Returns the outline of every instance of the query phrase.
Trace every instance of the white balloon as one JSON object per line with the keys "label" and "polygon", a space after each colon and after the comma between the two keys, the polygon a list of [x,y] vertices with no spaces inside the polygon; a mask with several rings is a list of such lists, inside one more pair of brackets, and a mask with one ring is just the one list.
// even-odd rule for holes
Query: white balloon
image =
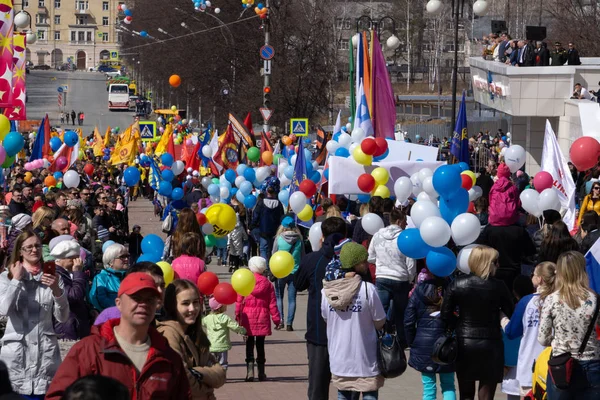
{"label": "white balloon", "polygon": [[430,201],[419,201],[415,202],[411,208],[410,215],[413,222],[418,229],[426,219],[433,216],[441,217],[440,211],[436,204]]}
{"label": "white balloon", "polygon": [[174,162],[171,167],[171,171],[177,176],[184,172],[185,166],[183,162],[184,161],[178,160]]}
{"label": "white balloon", "polygon": [[422,201],[426,201],[433,202],[433,201],[429,195],[425,192],[424,191],[420,193],[419,194],[417,197],[417,202]]}
{"label": "white balloon", "polygon": [[404,176],[397,179],[394,185],[394,192],[396,196],[398,201],[402,202],[405,201],[412,192],[413,188],[412,182],[411,182],[410,178]]}
{"label": "white balloon", "polygon": [[422,188],[431,198],[436,199],[440,196],[439,195],[435,189],[433,185],[432,176],[427,176],[421,181],[422,183]]}
{"label": "white balloon", "polygon": [[295,154],[290,158],[290,162],[292,166],[295,166],[296,161],[297,157],[297,155]]}
{"label": "white balloon", "polygon": [[553,188],[548,188],[541,192],[539,196],[538,205],[539,210],[543,213],[543,211],[551,209],[553,210],[560,211],[561,207],[560,200],[558,196],[558,192]]}
{"label": "white balloon", "polygon": [[212,182],[210,178],[208,177],[203,177],[201,181],[201,184],[206,190],[208,187]]}
{"label": "white balloon", "polygon": [[429,168],[422,168],[419,172],[419,179],[421,183],[423,183],[425,179],[425,178],[434,176],[433,175],[433,171]]}
{"label": "white balloon", "polygon": [[529,213],[537,217],[541,216],[542,212],[539,208],[539,194],[536,190],[532,189],[526,189],[520,194],[520,198],[523,209]]}
{"label": "white balloon", "polygon": [[339,137],[338,140],[339,145],[346,148],[349,148],[352,142],[352,138],[351,137],[348,133],[342,132]]}
{"label": "white balloon", "polygon": [[213,152],[211,147],[207,145],[206,145],[202,147],[202,153],[205,157],[209,158],[213,156],[212,155]]}
{"label": "white balloon", "polygon": [[261,183],[267,178],[270,176],[270,168],[266,166],[262,166],[264,167],[259,167],[256,171],[256,180],[260,183]]}
{"label": "white balloon", "polygon": [[340,146],[340,145],[337,141],[333,140],[329,140],[327,143],[326,147],[329,154],[335,154],[335,152]]}
{"label": "white balloon", "polygon": [[452,237],[456,245],[462,246],[473,243],[479,237],[481,226],[478,217],[470,213],[463,213],[456,216],[451,225]]}
{"label": "white balloon", "polygon": [[247,180],[243,177],[245,176],[237,176],[235,180],[235,186],[239,188],[242,183]]}
{"label": "white balloon", "polygon": [[522,146],[518,145],[514,145],[509,147],[506,151],[504,155],[506,165],[507,165],[512,173],[514,173],[518,170],[525,164],[526,160],[526,154],[525,150]]}
{"label": "white balloon", "polygon": [[215,8],[214,10],[215,14],[219,14],[221,11],[221,9],[219,8]]}
{"label": "white balloon", "polygon": [[470,202],[474,201],[483,195],[483,190],[478,186],[473,186],[468,192],[469,196],[469,200]]}
{"label": "white balloon", "polygon": [[70,170],[65,173],[63,177],[63,181],[66,187],[69,188],[74,188],[78,187],[80,182],[80,178],[79,174],[75,171],[74,170]]}
{"label": "white balloon", "polygon": [[193,169],[190,167],[188,167],[186,171],[188,172],[186,173],[192,173]]}
{"label": "white balloon", "polygon": [[219,203],[220,201],[220,196],[212,196],[211,194],[210,198],[213,204],[214,203]]}
{"label": "white balloon", "polygon": [[468,264],[469,257],[473,249],[479,245],[473,244],[466,246],[460,250],[457,256],[457,268],[462,272],[469,275],[471,271]]}
{"label": "white balloon", "polygon": [[214,231],[214,229],[213,225],[207,222],[202,226],[202,230],[203,234],[207,235],[211,235]]}
{"label": "white balloon", "polygon": [[195,145],[198,143],[198,137],[194,135],[191,138],[192,144]]}
{"label": "white balloon", "polygon": [[418,196],[418,195],[423,189],[422,184],[420,180],[417,172],[412,175],[411,175],[410,179],[412,183],[412,192],[414,196]]}
{"label": "white balloon", "polygon": [[192,179],[192,175],[187,174],[189,175],[186,176],[186,180],[191,180]]}
{"label": "white balloon", "polygon": [[363,129],[359,127],[355,127],[353,131],[352,130],[351,138],[354,143],[359,143],[366,137],[366,133]]}
{"label": "white balloon", "polygon": [[312,250],[313,251],[318,251],[321,247],[322,245],[321,240],[323,236],[321,228],[321,222],[317,222],[312,225],[309,231],[309,240],[311,244]]}
{"label": "white balloon", "polygon": [[376,214],[372,213],[367,213],[362,217],[361,222],[362,227],[368,234],[373,235],[377,232],[384,227],[384,223],[380,216]]}
{"label": "white balloon", "polygon": [[356,147],[360,145],[359,143],[355,142],[350,145],[349,149],[348,149],[350,154],[352,155],[355,153],[353,153]]}
{"label": "white balloon", "polygon": [[279,178],[281,186],[282,187],[288,186],[291,182],[291,179],[287,178],[286,176],[282,174]]}
{"label": "white balloon", "polygon": [[226,186],[222,186],[221,188],[220,186],[220,197],[224,199],[226,199],[228,198],[230,193],[228,188]]}
{"label": "white balloon", "polygon": [[207,7],[211,7],[212,4],[210,4],[212,3],[208,0],[206,1],[205,2],[205,3]]}
{"label": "white balloon", "polygon": [[300,191],[295,191],[289,198],[289,204],[292,209],[296,214],[303,210],[305,206],[307,203],[307,199],[305,195]]}
{"label": "white balloon", "polygon": [[446,245],[450,239],[452,233],[450,227],[446,221],[440,217],[436,216],[432,216],[425,219],[421,224],[419,231],[424,242],[433,247],[441,247]]}
{"label": "white balloon", "polygon": [[348,132],[351,128],[352,130],[352,125],[351,123],[347,123],[345,126],[345,127]]}

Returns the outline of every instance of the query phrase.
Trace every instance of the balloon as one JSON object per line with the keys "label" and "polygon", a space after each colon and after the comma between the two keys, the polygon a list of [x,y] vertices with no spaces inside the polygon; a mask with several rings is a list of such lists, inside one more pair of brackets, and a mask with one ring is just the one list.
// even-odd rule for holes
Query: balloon
{"label": "balloon", "polygon": [[436,276],[441,277],[446,277],[452,274],[456,268],[457,259],[453,252],[449,248],[445,247],[433,248],[427,255],[426,260],[427,266],[431,273]]}
{"label": "balloon", "polygon": [[335,156],[347,158],[350,154],[347,148],[343,147],[340,146],[335,152]]}
{"label": "balloon", "polygon": [[162,180],[164,181],[160,181],[159,186],[159,188],[158,193],[162,195],[168,197],[171,195],[172,191],[172,184],[169,182]]}
{"label": "balloon", "polygon": [[313,218],[313,212],[312,207],[308,204],[306,204],[303,209],[299,212],[297,214],[298,219],[302,221],[307,221]]}
{"label": "balloon", "polygon": [[526,212],[537,217],[539,217],[543,214],[539,207],[539,198],[540,194],[533,189],[526,189],[522,191],[519,197],[521,201],[521,205]]}
{"label": "balloon", "polygon": [[481,225],[479,219],[476,215],[468,213],[464,213],[457,216],[452,222],[451,226],[452,238],[456,245],[461,246],[473,243],[479,236],[481,229]]}
{"label": "balloon", "polygon": [[306,196],[303,192],[299,191],[297,191],[290,195],[289,199],[289,203],[293,211],[297,214],[302,211],[307,204],[307,200]]}
{"label": "balloon", "polygon": [[380,216],[374,213],[367,213],[362,217],[361,222],[362,227],[368,234],[373,235],[385,226]]}
{"label": "balloon", "polygon": [[314,182],[316,184],[320,183],[322,176],[320,172],[315,170],[311,176],[310,180]]}
{"label": "balloon", "polygon": [[316,184],[312,181],[308,179],[305,179],[300,183],[299,188],[300,191],[305,194],[306,197],[309,198],[315,195],[317,190]]}
{"label": "balloon", "polygon": [[211,147],[207,145],[204,145],[202,148],[202,153],[205,157],[209,158],[212,157],[213,153],[213,151]]}
{"label": "balloon", "polygon": [[163,180],[168,182],[172,182],[174,180],[175,176],[173,172],[169,169],[166,169],[161,172],[162,181]]}
{"label": "balloon", "polygon": [[245,182],[242,182],[239,188],[239,191],[246,196],[250,194],[253,186],[251,182],[247,181],[243,181]]}
{"label": "balloon", "polygon": [[158,253],[162,253],[164,249],[164,243],[162,239],[158,235],[154,234],[150,234],[145,236],[142,240],[141,244],[142,252],[145,253],[150,253],[154,252]]}
{"label": "balloon", "polygon": [[11,167],[15,160],[15,156],[7,156],[1,166],[3,168],[7,168]]}
{"label": "balloon", "polygon": [[368,137],[370,138],[365,138],[360,144],[362,152],[367,155],[373,156],[377,150],[377,146],[376,142],[374,138]]}
{"label": "balloon", "polygon": [[236,292],[230,283],[220,283],[215,286],[213,293],[214,298],[220,303],[226,305],[230,305],[236,302],[237,296]]}
{"label": "balloon", "polygon": [[50,146],[53,152],[55,152],[59,149],[62,144],[61,139],[58,137],[52,137],[50,140]]}
{"label": "balloon", "polygon": [[247,168],[244,172],[244,177],[247,181],[252,182],[254,182],[256,179],[256,173],[254,169],[252,168]]}
{"label": "balloon", "polygon": [[319,251],[322,246],[321,239],[322,241],[323,236],[321,228],[321,222],[315,222],[310,228],[308,238],[309,236],[309,241],[311,245],[312,251]]}
{"label": "balloon", "polygon": [[115,242],[111,240],[109,240],[104,243],[103,242],[102,249],[103,254],[109,246],[113,244],[115,244]]}
{"label": "balloon", "polygon": [[430,201],[416,201],[411,208],[410,215],[413,222],[418,229],[425,219],[433,216],[442,217],[439,208],[435,204]]}
{"label": "balloon", "polygon": [[468,192],[460,187],[459,191],[458,191],[449,197],[440,199],[439,205],[441,214],[445,221],[449,224],[451,224],[455,217],[467,211],[469,206]]}
{"label": "balloon", "polygon": [[483,190],[478,186],[474,186],[468,191],[469,197],[469,201],[472,202],[476,200],[478,198],[482,196],[483,192]]}
{"label": "balloon", "polygon": [[462,172],[461,171],[461,175],[465,175],[469,176],[472,180],[472,184],[471,187],[475,185],[476,181],[476,176],[474,172],[469,170],[467,170]]}
{"label": "balloon", "polygon": [[64,183],[67,188],[74,188],[78,187],[80,182],[80,177],[79,175],[76,171],[72,170],[68,170],[64,175],[63,179]]}
{"label": "balloon", "polygon": [[205,212],[208,221],[212,226],[214,230],[213,234],[217,239],[225,236],[234,229],[237,221],[236,213],[232,207],[226,204],[219,203],[211,205]]}
{"label": "balloon", "polygon": [[271,273],[277,278],[281,279],[287,276],[291,273],[293,269],[295,264],[293,256],[289,252],[285,251],[276,251],[271,257],[269,261],[269,265]]}
{"label": "balloon", "polygon": [[247,152],[247,159],[253,162],[257,162],[260,158],[260,150],[256,147],[250,147]]}
{"label": "balloon", "polygon": [[124,171],[123,176],[123,178],[127,186],[132,187],[130,186],[134,186],[139,182],[140,178],[140,173],[137,167],[129,167]]}
{"label": "balloon", "polygon": [[377,196],[383,198],[389,198],[391,193],[390,192],[386,185],[378,185],[373,193],[373,196]]}
{"label": "balloon", "polygon": [[469,258],[473,248],[477,247],[479,245],[473,244],[463,247],[459,252],[457,258],[456,267],[462,272],[466,274],[470,274],[471,272],[468,263]]}
{"label": "balloon", "polygon": [[382,156],[388,149],[388,145],[387,141],[383,138],[379,137],[375,139],[377,146],[377,150],[373,155],[376,157]]}
{"label": "balloon", "polygon": [[0,140],[3,140],[10,130],[10,122],[8,118],[2,114],[0,114]]}
{"label": "balloon", "polygon": [[65,156],[61,156],[56,159],[56,167],[61,170],[67,167],[68,166],[68,162],[66,157]]}
{"label": "balloon", "polygon": [[374,190],[374,189],[376,185],[375,179],[370,174],[364,173],[359,176],[357,183],[359,188],[362,192],[369,193]]}
{"label": "balloon", "polygon": [[583,136],[574,141],[570,149],[569,154],[571,161],[579,171],[585,171],[592,168],[597,165],[600,152],[600,144],[597,139],[587,136]]}
{"label": "balloon", "polygon": [[442,165],[436,169],[433,175],[433,185],[435,190],[443,197],[448,197],[454,193],[461,188],[462,180],[458,169],[449,165]]}
{"label": "balloon", "polygon": [[540,171],[534,176],[533,183],[535,189],[540,193],[547,189],[552,188],[554,180],[551,174],[545,171]]}
{"label": "balloon", "polygon": [[412,191],[412,183],[410,178],[403,176],[396,180],[394,187],[394,192],[396,196],[398,201],[402,202],[406,200]]}
{"label": "balloon", "polygon": [[281,190],[278,195],[279,202],[280,201],[283,205],[285,209],[286,208],[288,207],[289,195],[289,191],[287,190]]}
{"label": "balloon", "polygon": [[63,173],[59,171],[58,171],[53,174],[54,178],[58,181],[63,177]]}
{"label": "balloon", "polygon": [[183,199],[184,195],[184,193],[183,189],[177,187],[173,189],[171,194],[171,198],[175,201]]}
{"label": "balloon", "polygon": [[365,154],[362,150],[360,146],[356,146],[351,152],[355,161],[359,164],[361,165],[368,166],[372,164],[373,158],[372,156],[368,155]]}
{"label": "balloon", "polygon": [[231,277],[231,284],[233,288],[239,295],[244,296],[249,296],[255,288],[256,280],[254,274],[248,269],[244,268],[240,268],[233,273]]}
{"label": "balloon", "polygon": [[182,162],[184,161],[176,160],[171,166],[171,170],[175,176],[177,176],[184,172],[185,166],[186,165]]}
{"label": "balloon", "polygon": [[546,210],[552,209],[560,212],[561,206],[560,200],[558,196],[558,192],[553,188],[549,188],[540,193],[538,203],[539,210],[542,212]]}
{"label": "balloon", "polygon": [[355,127],[351,134],[351,138],[353,142],[358,143],[360,143],[366,137],[366,133],[363,129],[359,127]]}
{"label": "balloon", "polygon": [[461,175],[461,180],[462,182],[461,187],[467,191],[471,189],[473,185],[473,181],[470,176],[467,175],[463,173]]}
{"label": "balloon", "polygon": [[94,166],[91,164],[86,164],[84,167],[84,172],[89,176],[91,176],[93,174],[94,170]]}
{"label": "balloon", "polygon": [[397,242],[398,247],[401,252],[408,257],[415,259],[425,258],[431,248],[431,247],[424,242],[421,237],[419,230],[415,228],[409,228],[401,231],[398,237]]}
{"label": "balloon", "polygon": [[66,146],[71,147],[75,146],[79,141],[79,137],[77,133],[73,131],[66,131],[63,136],[64,142]]}
{"label": "balloon", "polygon": [[160,158],[163,165],[167,167],[171,167],[174,161],[173,157],[171,154],[167,153],[163,153]]}
{"label": "balloon", "polygon": [[433,180],[432,176],[426,176],[422,182],[422,187],[424,192],[427,193],[430,198],[435,199],[439,197],[439,195],[435,189],[433,185]]}
{"label": "balloon", "polygon": [[369,194],[362,194],[355,196],[357,197],[357,201],[361,204],[365,204],[369,202],[371,197]]}
{"label": "balloon", "polygon": [[33,177],[32,173],[30,172],[26,172],[24,177],[24,181],[27,183],[30,183]]}
{"label": "balloon", "polygon": [[459,162],[458,165],[462,172],[469,170],[469,166],[468,163],[464,162]]}
{"label": "balloon", "polygon": [[208,296],[213,294],[215,287],[219,284],[219,280],[216,274],[210,271],[207,271],[200,274],[197,281],[197,286],[200,292],[204,295]]}
{"label": "balloon", "polygon": [[212,234],[214,231],[213,225],[207,222],[206,223],[202,225],[202,231],[204,235],[212,235]]}
{"label": "balloon", "polygon": [[343,132],[344,133],[341,133],[338,139],[338,143],[339,143],[341,147],[348,149],[352,142],[352,140],[351,136],[347,133]]}
{"label": "balloon", "polygon": [[340,146],[338,142],[334,140],[329,140],[326,145],[326,146],[328,153],[333,154],[335,154],[336,151]]}
{"label": "balloon", "polygon": [[272,165],[273,161],[273,153],[270,151],[266,151],[262,153],[261,158],[263,162],[267,165]]}
{"label": "balloon", "polygon": [[380,185],[384,185],[388,182],[389,178],[389,174],[387,170],[383,167],[379,167],[374,169],[371,173],[371,174],[375,180],[376,183]]}
{"label": "balloon", "polygon": [[219,195],[221,199],[226,199],[229,197],[230,193],[229,189],[227,187],[223,186],[221,187],[220,188],[220,193]]}
{"label": "balloon", "polygon": [[522,146],[518,145],[511,145],[505,152],[504,156],[505,162],[511,172],[514,173],[521,168],[525,164],[526,158],[526,154],[525,150]]}
{"label": "balloon", "polygon": [[242,176],[237,176],[234,182],[236,187],[240,188],[241,184],[246,181],[244,177]]}
{"label": "balloon", "polygon": [[181,80],[180,76],[176,75],[171,75],[169,78],[169,83],[172,87],[176,88],[180,86],[181,84]]}
{"label": "balloon", "polygon": [[270,167],[266,166],[261,166],[263,167],[259,167],[256,171],[256,181],[261,183],[271,175],[271,171]]}
{"label": "balloon", "polygon": [[422,238],[425,243],[432,247],[441,247],[446,245],[450,239],[452,233],[449,225],[443,218],[436,216],[432,216],[425,219],[421,224],[419,230]]}
{"label": "balloon", "polygon": [[174,279],[175,272],[174,271],[172,267],[168,262],[164,261],[161,261],[156,263],[159,266],[163,272],[165,286],[168,286]]}
{"label": "balloon", "polygon": [[2,144],[5,150],[7,155],[11,156],[15,156],[24,146],[24,138],[20,133],[16,132],[10,132],[3,140]]}
{"label": "balloon", "polygon": [[257,197],[253,195],[249,194],[251,195],[246,196],[244,199],[243,203],[246,208],[249,209],[253,208],[256,205],[257,201]]}

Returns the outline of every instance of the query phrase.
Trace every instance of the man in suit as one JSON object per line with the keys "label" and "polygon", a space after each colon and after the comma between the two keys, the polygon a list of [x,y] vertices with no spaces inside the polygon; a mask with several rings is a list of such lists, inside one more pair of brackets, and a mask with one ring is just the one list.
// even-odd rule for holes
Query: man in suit
{"label": "man in suit", "polygon": [[521,40],[518,42],[519,50],[519,56],[517,65],[520,67],[528,67],[534,65],[534,52],[531,44],[525,41]]}
{"label": "man in suit", "polygon": [[509,44],[509,39],[507,34],[502,32],[501,36],[501,40],[502,40],[498,45],[498,53],[499,61],[505,63],[507,58],[505,53],[507,48]]}
{"label": "man in suit", "polygon": [[549,51],[545,42],[538,41],[537,43],[536,56],[536,66],[549,66],[550,62],[550,55]]}
{"label": "man in suit", "polygon": [[581,65],[581,63],[578,51],[572,42],[571,41],[568,45],[567,62],[568,65]]}

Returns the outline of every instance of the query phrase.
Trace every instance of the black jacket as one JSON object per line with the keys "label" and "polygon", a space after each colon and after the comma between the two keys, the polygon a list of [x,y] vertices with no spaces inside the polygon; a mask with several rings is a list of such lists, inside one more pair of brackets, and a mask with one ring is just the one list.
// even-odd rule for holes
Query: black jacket
{"label": "black jacket", "polygon": [[542,46],[538,52],[537,57],[540,59],[536,59],[536,65],[539,66],[549,66],[550,64],[550,53],[548,49],[546,47]]}
{"label": "black jacket", "polygon": [[529,234],[526,229],[518,225],[504,226],[497,226],[487,225],[482,232],[476,243],[489,246],[495,249],[499,252],[499,270],[521,271],[521,265],[525,259],[535,254],[536,250],[535,246]]}
{"label": "black jacket", "polygon": [[600,229],[595,229],[587,234],[585,238],[583,239],[581,244],[580,246],[580,250],[583,255],[585,255],[595,243],[598,239],[600,236]]}
{"label": "black jacket", "polygon": [[570,49],[569,51],[568,49],[567,61],[567,65],[581,65],[579,54],[577,49]]}
{"label": "black jacket", "polygon": [[[534,66],[535,64],[535,58],[533,46],[530,44],[526,44],[522,49],[523,53],[521,58],[520,54],[518,60],[518,65],[521,66]],[[522,63],[521,61],[522,58]]]}

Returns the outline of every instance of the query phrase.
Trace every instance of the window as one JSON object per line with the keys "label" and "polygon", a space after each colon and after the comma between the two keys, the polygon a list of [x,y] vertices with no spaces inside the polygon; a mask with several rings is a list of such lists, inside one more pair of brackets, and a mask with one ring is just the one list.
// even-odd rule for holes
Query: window
{"label": "window", "polygon": [[37,35],[39,40],[46,40],[46,32],[43,30],[38,30]]}
{"label": "window", "polygon": [[61,0],[54,0],[54,6],[57,10],[58,9],[61,7]]}
{"label": "window", "polygon": [[102,33],[102,41],[104,42],[108,42],[109,40],[109,34],[107,33]]}
{"label": "window", "polygon": [[48,19],[46,15],[44,14],[36,14],[36,24],[40,25],[44,25],[48,24]]}
{"label": "window", "polygon": [[61,21],[61,16],[59,15],[55,15],[54,18],[54,24],[56,25],[60,25]]}
{"label": "window", "polygon": [[87,17],[85,16],[77,16],[76,22],[77,20],[77,25],[86,25],[87,23]]}
{"label": "window", "polygon": [[336,18],[336,28],[338,29],[342,29],[347,30],[351,29],[351,20],[348,18]]}
{"label": "window", "polygon": [[348,50],[349,48],[349,39],[340,39],[340,41],[338,43],[338,50]]}
{"label": "window", "polygon": [[123,37],[121,33],[117,33],[117,41],[118,43],[122,43]]}
{"label": "window", "polygon": [[109,17],[102,17],[102,25],[104,26],[108,26],[109,24]]}
{"label": "window", "polygon": [[29,7],[29,5],[28,0],[23,0],[22,5],[22,7],[23,9]]}
{"label": "window", "polygon": [[109,2],[105,1],[103,1],[102,6],[102,10],[105,11],[109,11]]}
{"label": "window", "polygon": [[60,34],[60,30],[59,32],[58,30],[54,32],[54,40],[59,40],[61,39]]}
{"label": "window", "polygon": [[71,31],[71,42],[75,42],[76,40],[76,33],[75,31]]}
{"label": "window", "polygon": [[92,32],[88,32],[90,31],[86,32],[86,40],[87,42],[91,42],[93,41],[92,38]]}
{"label": "window", "polygon": [[77,37],[78,42],[84,42],[85,40],[85,32],[81,31],[78,31],[78,39]]}
{"label": "window", "polygon": [[88,9],[89,8],[88,5],[89,5],[88,1],[81,1],[81,0],[76,2],[76,9],[80,11],[84,11]]}
{"label": "window", "polygon": [[38,7],[43,8],[45,7],[45,0],[38,0]]}

